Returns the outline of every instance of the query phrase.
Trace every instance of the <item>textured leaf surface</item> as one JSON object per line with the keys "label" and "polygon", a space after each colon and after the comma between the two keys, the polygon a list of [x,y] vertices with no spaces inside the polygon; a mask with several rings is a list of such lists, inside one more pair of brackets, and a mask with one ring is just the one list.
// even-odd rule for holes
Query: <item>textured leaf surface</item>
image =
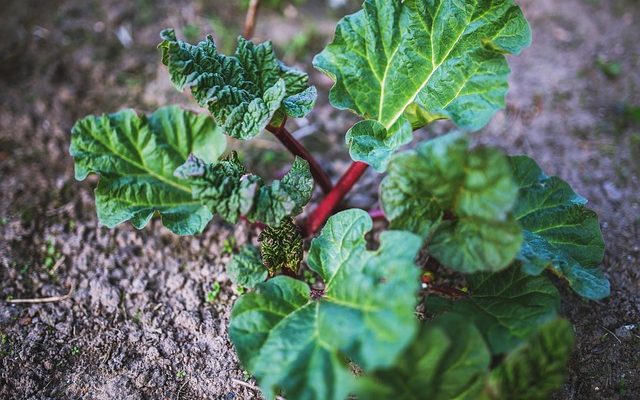
{"label": "textured leaf surface", "polygon": [[163,51],[162,61],[168,68],[173,82],[179,90],[189,87],[200,105],[208,108],[216,120],[223,128],[226,134],[239,139],[249,139],[259,134],[267,126],[278,110],[282,110],[292,117],[304,117],[314,106],[317,93],[315,88],[308,86],[308,75],[279,63],[270,41],[257,45],[239,36],[236,52],[233,56],[220,55],[211,36],[194,46],[177,39],[174,30],[168,29],[160,33],[163,41],[159,46]]}
{"label": "textured leaf surface", "polygon": [[295,272],[298,270],[299,265],[303,258],[303,240],[299,229],[291,218],[287,218],[277,227],[268,226],[260,233],[259,240],[261,244],[260,250],[263,262],[273,276],[279,270],[285,268]]}
{"label": "textured leaf surface", "polygon": [[78,121],[72,129],[70,152],[74,158],[76,179],[83,180],[92,172],[102,176],[95,193],[98,217],[101,223],[109,227],[130,220],[136,228],[142,229],[156,212],[160,213],[165,226],[176,234],[187,235],[201,232],[212,217],[211,212],[201,204],[193,200],[189,184],[172,175],[174,171],[192,152],[212,162],[216,160],[225,149],[226,141],[220,130],[209,117],[186,112],[176,107],[166,107],[158,110],[149,117],[139,116],[132,110],[126,110],[110,115],[90,116]]}
{"label": "textured leaf surface", "polygon": [[248,216],[251,221],[259,221],[271,226],[278,226],[284,218],[294,216],[300,214],[303,208],[310,200],[313,193],[314,183],[308,162],[301,158],[296,157],[290,171],[284,176],[282,180],[276,180],[270,185],[261,187],[258,193],[255,205],[252,211]]}
{"label": "textured leaf surface", "polygon": [[497,150],[482,148],[470,150],[468,140],[463,134],[451,134],[420,144],[417,149],[396,155],[391,162],[388,175],[381,184],[381,195],[382,207],[393,228],[409,230],[429,239],[429,253],[444,265],[462,272],[496,271],[507,267],[517,254],[522,241],[521,230],[511,213],[517,197],[517,190],[507,157]]}
{"label": "textured leaf surface", "polygon": [[510,71],[504,54],[517,54],[531,42],[530,28],[519,7],[511,0],[487,0],[469,1],[447,0],[364,0],[363,10],[340,20],[334,40],[314,61],[314,66],[331,77],[336,82],[330,94],[330,101],[337,108],[351,110],[370,122],[355,125],[347,137],[352,158],[372,164],[377,170],[384,170],[390,154],[411,138],[411,127],[418,128],[437,118],[449,118],[464,129],[476,130],[484,126],[498,109],[504,106],[504,97],[508,87],[507,78]]}
{"label": "textured leaf surface", "polygon": [[491,350],[495,354],[504,353],[516,347],[522,343],[537,330],[538,326],[556,317],[560,304],[559,292],[545,276],[531,276],[524,273],[519,268],[513,267],[497,273],[478,273],[467,277],[470,295],[462,300],[456,301],[452,304],[441,298],[430,296],[427,300],[427,311],[437,313],[448,311],[462,316],[475,323],[486,338]]}
{"label": "textured leaf surface", "polygon": [[260,177],[248,174],[235,152],[216,163],[207,163],[194,156],[190,156],[188,160],[175,171],[175,175],[187,181],[191,188],[194,199],[207,206],[211,212],[219,215],[231,223],[235,223],[241,215],[245,215],[250,212],[254,204],[256,195],[263,182]]}
{"label": "textured leaf surface", "polygon": [[189,157],[186,163],[179,167],[175,172],[176,176],[186,179],[191,186],[193,194],[193,198],[203,203],[214,213],[218,214],[228,221],[234,223],[243,215],[253,222],[259,221],[271,226],[277,226],[286,218],[299,214],[303,206],[308,203],[312,195],[314,182],[307,162],[300,158],[296,158],[291,169],[281,181],[275,181],[270,185],[265,185],[260,177],[248,173],[239,160],[237,155],[234,151],[229,156],[217,163],[208,164],[194,156]]}
{"label": "textured leaf surface", "polygon": [[487,390],[483,399],[504,400],[546,400],[550,398],[554,391],[560,388],[564,381],[565,372],[573,347],[574,337],[571,325],[566,320],[555,320],[546,324],[524,345],[509,355],[498,368],[492,371],[487,382]]}
{"label": "textured leaf surface", "polygon": [[511,157],[511,162],[517,184],[520,188],[519,199],[514,213],[524,230],[524,242],[518,258],[526,272],[535,275],[550,267],[556,274],[565,278],[576,292],[585,298],[600,299],[610,295],[610,284],[598,266],[604,257],[604,243],[596,213],[586,208],[587,200],[576,194],[566,182],[556,177],[547,177],[534,160],[524,156]]}
{"label": "textured leaf surface", "polygon": [[260,251],[254,246],[248,245],[243,247],[238,254],[234,255],[230,263],[227,265],[226,270],[230,280],[236,285],[248,288],[254,288],[260,283],[264,282],[268,275],[268,270],[264,265],[260,257]]}
{"label": "textured leaf surface", "polygon": [[413,318],[418,272],[413,261],[421,245],[420,238],[408,232],[390,231],[382,233],[380,248],[375,251],[367,251],[365,235],[372,227],[372,222],[367,213],[361,210],[348,210],[335,215],[328,221],[320,236],[312,242],[308,260],[309,267],[319,274],[326,284],[323,296],[312,296],[309,288],[305,283],[286,277],[277,277],[258,286],[256,292],[243,296],[233,308],[230,335],[242,362],[257,378],[266,396],[271,399],[279,389],[290,398],[341,400],[354,390],[354,375],[350,372],[347,360],[353,361],[365,371],[390,366],[414,336],[417,321]]}
{"label": "textured leaf surface", "polygon": [[359,395],[359,399],[382,399],[413,400],[420,398],[435,400],[476,400],[483,388],[483,380],[489,368],[491,356],[482,336],[476,327],[461,317],[448,315],[425,324],[420,334],[398,360],[394,368],[376,372],[373,377],[375,384],[365,388]]}

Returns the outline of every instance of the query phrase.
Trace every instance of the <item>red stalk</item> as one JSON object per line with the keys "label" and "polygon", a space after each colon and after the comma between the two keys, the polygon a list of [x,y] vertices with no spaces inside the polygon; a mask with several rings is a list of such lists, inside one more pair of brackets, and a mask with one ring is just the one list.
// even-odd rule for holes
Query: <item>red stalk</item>
{"label": "red stalk", "polygon": [[365,163],[356,161],[352,163],[350,167],[333,188],[322,201],[308,219],[306,233],[313,236],[324,224],[347,194],[364,173],[368,169],[369,165]]}
{"label": "red stalk", "polygon": [[268,131],[274,134],[291,153],[304,159],[309,163],[312,174],[315,180],[321,187],[325,193],[329,193],[332,189],[333,186],[329,177],[316,160],[300,142],[299,142],[288,132],[283,123],[282,127],[274,127],[270,125],[267,128]]}
{"label": "red stalk", "polygon": [[369,211],[369,214],[371,218],[375,221],[386,221],[386,217],[382,209],[379,208]]}
{"label": "red stalk", "polygon": [[240,220],[248,223],[251,224],[252,227],[257,228],[261,230],[264,230],[266,227],[267,226],[263,223],[258,221],[254,222],[251,222],[247,217],[243,215],[244,216],[240,216]]}
{"label": "red stalk", "polygon": [[243,36],[247,39],[252,39],[255,29],[256,22],[259,5],[260,1],[258,0],[251,0],[245,20],[245,24],[243,32]]}

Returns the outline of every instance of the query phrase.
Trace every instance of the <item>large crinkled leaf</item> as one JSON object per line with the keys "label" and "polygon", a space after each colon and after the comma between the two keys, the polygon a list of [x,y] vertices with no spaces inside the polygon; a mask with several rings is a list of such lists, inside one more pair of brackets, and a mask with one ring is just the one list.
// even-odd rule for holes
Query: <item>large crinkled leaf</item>
{"label": "large crinkled leaf", "polygon": [[497,368],[492,371],[487,380],[485,392],[482,398],[484,400],[545,400],[550,399],[554,391],[560,388],[564,381],[565,372],[573,347],[574,337],[571,325],[565,320],[554,320],[542,326],[536,334],[530,338],[528,342],[510,354],[506,358]]}
{"label": "large crinkled leaf", "polygon": [[308,78],[306,74],[284,65],[276,57],[271,43],[267,42],[257,45],[239,36],[237,50],[233,56],[219,54],[211,36],[194,46],[178,39],[172,29],[166,29],[161,34],[163,41],[159,46],[163,51],[162,60],[168,68],[173,82],[179,90],[189,87],[200,105],[207,108],[229,136],[240,139],[250,139],[261,133],[279,109],[293,117],[303,117],[310,112],[314,105],[317,94],[316,89],[308,86]]}
{"label": "large crinkled leaf", "polygon": [[335,215],[329,220],[319,236],[312,242],[308,260],[309,267],[320,275],[325,283],[324,293],[312,292],[305,283],[286,277],[277,277],[257,287],[256,292],[243,296],[236,304],[232,312],[230,336],[244,366],[255,375],[267,399],[280,391],[290,399],[303,399],[342,400],[355,389],[355,377],[350,370],[349,361],[354,362],[365,372],[390,366],[412,339],[417,328],[414,316],[415,297],[419,272],[413,263],[421,244],[420,238],[408,232],[394,231],[382,232],[380,246],[376,251],[367,251],[365,235],[372,227],[371,218],[363,210],[348,210]]}
{"label": "large crinkled leaf", "polygon": [[596,213],[586,207],[587,200],[576,194],[566,182],[557,177],[548,177],[533,159],[523,156],[510,158],[516,182],[520,188],[519,199],[515,208],[515,215],[524,230],[524,242],[519,254],[518,259],[527,273],[536,275],[549,267],[553,272],[567,280],[572,288],[581,296],[592,299],[600,299],[610,295],[610,283],[598,267],[604,256],[604,243]]}
{"label": "large crinkled leaf", "polygon": [[514,267],[497,273],[478,273],[467,277],[470,295],[463,299],[452,303],[442,298],[431,296],[427,299],[427,311],[433,313],[439,313],[447,311],[460,315],[475,323],[484,336],[494,354],[504,353],[516,347],[525,341],[536,332],[538,326],[555,318],[560,306],[559,292],[545,276],[529,276],[518,268]]}
{"label": "large crinkled leaf", "polygon": [[130,220],[137,229],[143,228],[157,211],[161,215],[164,225],[176,234],[187,235],[201,232],[212,217],[211,212],[199,202],[193,200],[188,183],[172,175],[174,170],[188,158],[189,154],[194,153],[211,162],[216,161],[225,149],[226,139],[211,118],[181,110],[177,107],[166,107],[158,110],[149,117],[139,116],[132,110],[124,110],[111,115],[89,116],[77,122],[72,129],[70,152],[75,160],[75,175],[77,180],[83,180],[91,173],[97,173],[101,178],[95,193],[98,217],[101,223],[109,227]]}
{"label": "large crinkled leaf", "polygon": [[249,214],[254,205],[256,195],[263,182],[260,177],[248,174],[235,152],[233,152],[216,163],[207,163],[192,154],[185,163],[175,170],[175,175],[185,180],[191,188],[193,199],[207,206],[213,214],[217,214],[231,223],[235,223],[240,216]]}
{"label": "large crinkled leaf", "polygon": [[484,0],[470,1],[448,0],[364,0],[363,10],[340,20],[334,40],[314,61],[314,66],[331,77],[336,82],[330,93],[330,102],[339,109],[349,109],[366,120],[353,126],[347,137],[352,157],[370,164],[379,171],[384,170],[390,154],[401,145],[411,140],[411,128],[419,128],[438,118],[450,118],[463,129],[477,130],[484,126],[496,111],[505,105],[504,97],[508,88],[507,78],[510,70],[504,54],[517,54],[531,42],[530,28],[519,7],[511,0]]}
{"label": "large crinkled leaf", "polygon": [[232,282],[237,285],[248,288],[252,288],[265,281],[268,275],[268,270],[264,265],[260,257],[260,252],[255,246],[247,245],[242,247],[239,253],[234,256],[226,268],[227,274]]}
{"label": "large crinkled leaf", "polygon": [[363,384],[357,398],[374,400],[381,399],[408,400],[422,399],[439,400],[476,400],[482,391],[485,377],[488,371],[491,360],[491,355],[480,332],[473,324],[458,316],[446,315],[424,325],[421,332],[410,347],[399,357],[393,368],[376,372],[372,377],[373,384]]}
{"label": "large crinkled leaf", "polygon": [[409,230],[428,238],[428,252],[444,265],[462,272],[496,271],[507,267],[517,255],[522,241],[521,229],[511,212],[517,197],[517,190],[507,157],[500,151],[488,148],[470,149],[466,135],[455,133],[420,144],[417,149],[398,154],[391,161],[388,175],[381,184],[381,199],[382,207],[393,228]]}
{"label": "large crinkled leaf", "polygon": [[302,207],[308,203],[312,195],[314,182],[307,162],[303,159],[296,157],[291,169],[282,180],[273,182],[269,185],[265,185],[261,177],[249,174],[241,163],[236,153],[232,152],[229,156],[216,163],[207,164],[203,160],[191,155],[188,160],[175,171],[175,175],[186,180],[191,186],[194,199],[206,205],[213,213],[218,214],[229,222],[234,223],[243,215],[253,222],[259,221],[272,226],[278,226],[285,218],[294,216],[302,212]]}

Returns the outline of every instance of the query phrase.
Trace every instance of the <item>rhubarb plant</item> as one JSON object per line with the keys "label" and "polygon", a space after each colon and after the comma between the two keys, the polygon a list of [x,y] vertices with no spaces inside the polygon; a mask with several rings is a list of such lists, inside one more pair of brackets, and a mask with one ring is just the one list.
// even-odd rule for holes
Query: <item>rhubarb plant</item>
{"label": "rhubarb plant", "polygon": [[[155,215],[176,235],[192,235],[202,232],[215,214],[230,223],[249,223],[260,232],[257,243],[247,244],[228,262],[227,275],[232,283],[247,289],[232,308],[229,336],[244,367],[253,374],[265,398],[310,399],[382,398],[485,399],[546,399],[561,385],[574,340],[570,324],[559,317],[560,291],[598,301],[610,295],[609,282],[599,267],[605,251],[597,216],[563,179],[547,176],[535,161],[525,156],[509,156],[497,148],[473,145],[473,136],[505,103],[509,71],[506,55],[520,53],[531,41],[530,28],[520,8],[511,0],[365,0],[361,10],[339,20],[333,41],[314,59],[314,66],[335,82],[328,96],[332,107],[353,112],[362,118],[344,136],[354,163],[333,186],[321,163],[287,131],[287,120],[312,113],[318,93],[306,74],[279,62],[271,42],[258,44],[240,36],[234,55],[220,54],[211,36],[196,45],[183,42],[171,28],[161,32],[162,61],[178,91],[188,89],[207,114],[195,114],[172,105],[146,116],[129,110],[81,119],[72,129],[70,149],[79,181],[94,173],[100,177],[95,193],[98,219],[109,228],[128,221],[141,230]],[[237,153],[226,151],[226,136],[248,141],[266,130],[272,133],[295,157],[287,175],[270,183],[246,169]],[[369,166],[386,174],[380,185],[381,214],[372,208],[369,214],[386,219],[389,230],[376,226],[366,210],[350,209],[336,213],[344,198]],[[450,133],[400,149],[413,140],[413,131],[443,118],[458,126]],[[314,210],[304,211],[313,196],[315,182],[325,193]]]}

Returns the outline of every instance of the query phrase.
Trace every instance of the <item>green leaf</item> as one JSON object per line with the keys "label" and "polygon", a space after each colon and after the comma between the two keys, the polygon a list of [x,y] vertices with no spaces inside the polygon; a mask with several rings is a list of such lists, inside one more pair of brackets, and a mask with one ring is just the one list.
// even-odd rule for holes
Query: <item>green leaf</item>
{"label": "green leaf", "polygon": [[[244,367],[254,373],[256,363],[260,358],[259,352],[269,338],[273,333],[273,329],[287,317],[294,313],[310,301],[310,290],[306,283],[281,275],[267,281],[256,286],[255,292],[249,293],[240,297],[233,306],[229,330],[229,334],[238,355]],[[264,393],[268,395],[271,391]]]}
{"label": "green leaf", "polygon": [[347,146],[349,146],[351,157],[355,160],[363,161],[371,165],[376,171],[381,172],[385,171],[390,158],[397,149],[404,144],[410,142],[412,137],[412,130],[409,124],[404,124],[398,127],[394,134],[390,135],[385,127],[379,122],[372,120],[365,120],[357,123],[347,132],[346,137]]}
{"label": "green leaf", "polygon": [[313,193],[314,185],[314,180],[308,162],[301,158],[296,157],[290,171],[284,176],[282,180],[272,182],[271,185],[261,187],[257,195],[255,206],[252,211],[248,216],[251,221],[259,221],[271,226],[278,226],[285,218],[297,215],[301,213],[303,208],[310,200]]}
{"label": "green leaf", "polygon": [[366,372],[390,366],[411,340],[416,330],[414,311],[419,272],[413,263],[421,244],[420,238],[408,232],[390,231],[382,233],[378,250],[367,251],[365,235],[372,227],[371,218],[363,210],[348,210],[335,215],[329,220],[319,236],[312,242],[308,260],[309,267],[320,275],[325,283],[324,292],[312,294],[308,286],[302,282],[287,277],[279,276],[258,286],[256,292],[243,296],[235,305],[232,313],[230,336],[244,366],[255,375],[267,398],[273,398],[275,392],[282,391],[288,398],[320,399],[324,400],[343,399],[355,389],[355,376],[350,372],[349,361],[354,362]]}
{"label": "green leaf", "polygon": [[[508,88],[507,78],[510,70],[504,54],[517,54],[532,41],[530,29],[520,9],[512,0],[480,1],[436,0],[365,0],[362,10],[341,20],[337,27],[334,40],[314,61],[314,66],[334,80],[335,84],[330,93],[330,102],[337,108],[351,110],[365,119],[379,124],[375,130],[369,129],[371,122],[366,126],[356,125],[349,136],[361,139],[349,141],[352,158],[372,164],[379,172],[385,169],[389,154],[412,138],[405,133],[414,128],[419,128],[437,118],[449,118],[463,129],[478,130],[486,124],[497,110],[505,106],[504,97]],[[374,133],[371,139],[379,145],[374,148],[359,145],[367,131]]]}
{"label": "green leaf", "polygon": [[522,242],[521,230],[511,213],[517,197],[517,187],[514,182],[507,157],[497,150],[486,148],[469,149],[468,137],[461,134],[451,134],[420,144],[417,149],[398,154],[391,161],[388,175],[381,184],[381,201],[382,207],[393,228],[409,230],[428,238],[428,252],[444,265],[462,272],[495,271],[506,268],[516,256]]}
{"label": "green leaf", "polygon": [[526,344],[507,356],[501,365],[492,371],[487,381],[485,399],[500,400],[548,400],[554,392],[563,385],[566,367],[572,352],[574,337],[571,325],[565,320],[554,320],[542,326],[539,330]]}
{"label": "green leaf", "polygon": [[267,226],[260,234],[259,239],[261,246],[261,255],[264,264],[268,269],[272,276],[279,270],[285,268],[295,272],[298,270],[299,265],[303,258],[303,243],[300,230],[291,218],[287,218],[277,227]]}
{"label": "green leaf", "polygon": [[296,118],[303,118],[312,110],[315,105],[317,94],[317,89],[312,86],[300,93],[288,97],[283,100],[284,109],[287,115]]}
{"label": "green leaf", "polygon": [[483,380],[490,366],[491,355],[478,329],[471,323],[458,316],[446,315],[423,325],[421,332],[410,347],[402,354],[393,368],[376,372],[371,378],[376,382],[372,385],[366,385],[358,394],[358,399],[379,399],[412,400],[419,398],[434,400],[466,399],[476,400],[483,388]]}
{"label": "green leaf", "polygon": [[239,160],[237,153],[233,152],[226,157],[216,163],[208,164],[193,155],[175,171],[175,175],[186,180],[191,187],[193,198],[208,207],[211,212],[219,215],[231,223],[236,223],[239,217],[248,214],[254,206],[256,195],[263,182],[260,177],[249,174]]}
{"label": "green leaf", "polygon": [[166,227],[176,234],[187,235],[202,232],[212,217],[210,211],[192,198],[189,184],[173,176],[173,172],[192,152],[211,162],[215,161],[225,149],[226,141],[220,130],[210,118],[182,110],[173,106],[159,109],[149,117],[139,116],[132,110],[124,110],[111,115],[89,116],[77,122],[72,129],[70,152],[75,160],[75,175],[77,180],[83,180],[91,173],[99,174],[101,178],[95,193],[98,218],[102,224],[111,227],[130,220],[137,229],[144,228],[156,211],[160,214]]}
{"label": "green leaf", "polygon": [[559,292],[545,276],[531,276],[522,272],[519,268],[513,267],[497,273],[478,273],[467,277],[470,296],[449,305],[445,299],[431,296],[427,300],[427,311],[434,313],[449,312],[460,315],[475,323],[485,337],[493,354],[504,353],[516,347],[525,341],[536,332],[538,326],[555,318],[560,306]]}
{"label": "green leaf", "polygon": [[548,268],[558,275],[565,278],[576,292],[582,296],[591,299],[600,299],[610,295],[610,283],[598,267],[603,258],[605,247],[598,220],[597,214],[586,207],[587,200],[576,194],[566,182],[556,177],[547,177],[534,160],[524,156],[510,158],[516,182],[520,188],[518,201],[515,210],[516,217],[524,230],[524,240],[518,259],[527,273],[535,275]]}
{"label": "green leaf", "polygon": [[264,265],[260,257],[260,251],[254,246],[248,245],[243,247],[238,254],[234,255],[231,261],[226,268],[229,279],[236,285],[248,288],[254,288],[260,283],[264,282],[268,275],[268,270]]}
{"label": "green leaf", "polygon": [[177,39],[173,29],[166,29],[160,34],[163,40],[159,46],[162,50],[162,62],[168,67],[172,82],[180,90],[189,87],[200,105],[207,108],[229,136],[240,139],[250,139],[261,133],[280,109],[293,117],[304,117],[314,106],[317,94],[316,89],[308,86],[308,75],[287,66],[278,61],[270,41],[257,45],[239,36],[236,52],[233,56],[226,56],[218,53],[212,36],[194,46]]}
{"label": "green leaf", "polygon": [[184,179],[191,185],[194,199],[204,204],[214,213],[218,214],[231,223],[236,223],[240,216],[246,216],[252,222],[259,221],[272,226],[277,226],[286,218],[297,215],[302,211],[302,207],[308,203],[312,195],[314,182],[307,162],[300,158],[296,158],[290,171],[281,181],[274,181],[271,185],[265,186],[262,178],[248,173],[239,160],[236,153],[232,152],[229,156],[216,163],[208,164],[194,156],[190,157],[187,161],[175,171],[175,175]]}

